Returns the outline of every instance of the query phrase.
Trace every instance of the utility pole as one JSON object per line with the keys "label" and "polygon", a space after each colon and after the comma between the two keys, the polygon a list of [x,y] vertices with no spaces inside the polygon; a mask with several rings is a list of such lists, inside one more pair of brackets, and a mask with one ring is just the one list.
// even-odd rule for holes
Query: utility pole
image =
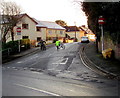
{"label": "utility pole", "polygon": [[74,22],[75,24],[75,38],[74,42],[76,42],[76,22]]}

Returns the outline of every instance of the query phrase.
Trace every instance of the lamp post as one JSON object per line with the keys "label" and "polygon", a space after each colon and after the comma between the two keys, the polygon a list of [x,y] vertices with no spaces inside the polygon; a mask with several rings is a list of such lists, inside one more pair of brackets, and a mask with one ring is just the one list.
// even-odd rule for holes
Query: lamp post
{"label": "lamp post", "polygon": [[103,16],[100,16],[98,20],[98,22],[100,25],[101,31],[102,43],[102,52],[104,49],[104,34],[103,29],[103,25],[105,22],[104,23],[105,18],[104,20]]}

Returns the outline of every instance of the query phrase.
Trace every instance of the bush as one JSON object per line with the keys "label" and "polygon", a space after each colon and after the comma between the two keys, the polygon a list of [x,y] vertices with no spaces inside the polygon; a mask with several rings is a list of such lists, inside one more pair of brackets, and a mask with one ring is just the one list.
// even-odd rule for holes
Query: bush
{"label": "bush", "polygon": [[[9,47],[11,50],[11,54],[14,54],[19,52],[19,40],[15,40],[17,41],[10,41],[6,43],[2,43],[2,50],[7,50]],[[21,48],[20,46],[21,50],[21,51],[28,50],[26,49],[30,49],[30,40],[28,39],[22,39],[21,41],[20,39],[20,44]],[[22,47],[23,46],[25,47]]]}
{"label": "bush", "polygon": [[7,43],[3,43],[2,46],[2,50],[6,49],[11,48],[12,52],[11,50],[11,53],[17,53],[18,51],[18,40],[14,41],[11,41]]}

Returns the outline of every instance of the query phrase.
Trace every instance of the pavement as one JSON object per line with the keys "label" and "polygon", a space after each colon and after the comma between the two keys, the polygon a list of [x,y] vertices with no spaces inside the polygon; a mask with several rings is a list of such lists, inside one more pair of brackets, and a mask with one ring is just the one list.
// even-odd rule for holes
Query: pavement
{"label": "pavement", "polygon": [[83,55],[82,58],[85,64],[93,69],[98,71],[102,74],[106,75],[107,77],[115,79],[120,80],[120,61],[115,59],[104,59],[101,53],[98,53],[96,47],[95,42],[91,42],[89,43],[83,47],[81,55]]}
{"label": "pavement", "polygon": [[[99,72],[101,74],[108,76],[108,77],[113,78],[119,80],[120,78],[120,65],[119,67],[120,61],[113,59],[115,60],[107,60],[103,59],[102,54],[98,53],[97,54],[95,42],[91,42],[81,48],[80,53],[80,55],[81,59],[86,66],[88,66],[94,70],[96,70],[96,72]],[[36,53],[34,52],[40,51],[40,47],[35,47],[30,49],[29,49],[26,51],[24,51],[18,54],[14,55],[13,54],[10,58],[10,60],[4,61],[2,62],[5,63],[12,60],[20,57],[23,56],[33,53]],[[50,44],[50,45],[45,46],[48,48],[54,46],[54,44]]]}
{"label": "pavement", "polygon": [[[7,58],[7,59],[2,60],[2,63],[6,63],[18,58],[19,58],[26,55],[38,52],[39,50],[40,52],[40,47],[31,47],[30,49],[23,51],[21,51],[21,52],[17,54],[11,55],[8,57]],[[54,44],[50,44],[46,45],[46,49],[47,48],[54,46]]]}

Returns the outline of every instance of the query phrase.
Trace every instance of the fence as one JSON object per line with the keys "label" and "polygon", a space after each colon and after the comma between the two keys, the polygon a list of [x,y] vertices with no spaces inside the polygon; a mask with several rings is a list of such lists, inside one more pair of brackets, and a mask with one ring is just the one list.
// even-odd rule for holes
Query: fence
{"label": "fence", "polygon": [[3,59],[10,56],[10,55],[12,51],[12,50],[13,49],[10,48],[2,50],[2,57]]}

